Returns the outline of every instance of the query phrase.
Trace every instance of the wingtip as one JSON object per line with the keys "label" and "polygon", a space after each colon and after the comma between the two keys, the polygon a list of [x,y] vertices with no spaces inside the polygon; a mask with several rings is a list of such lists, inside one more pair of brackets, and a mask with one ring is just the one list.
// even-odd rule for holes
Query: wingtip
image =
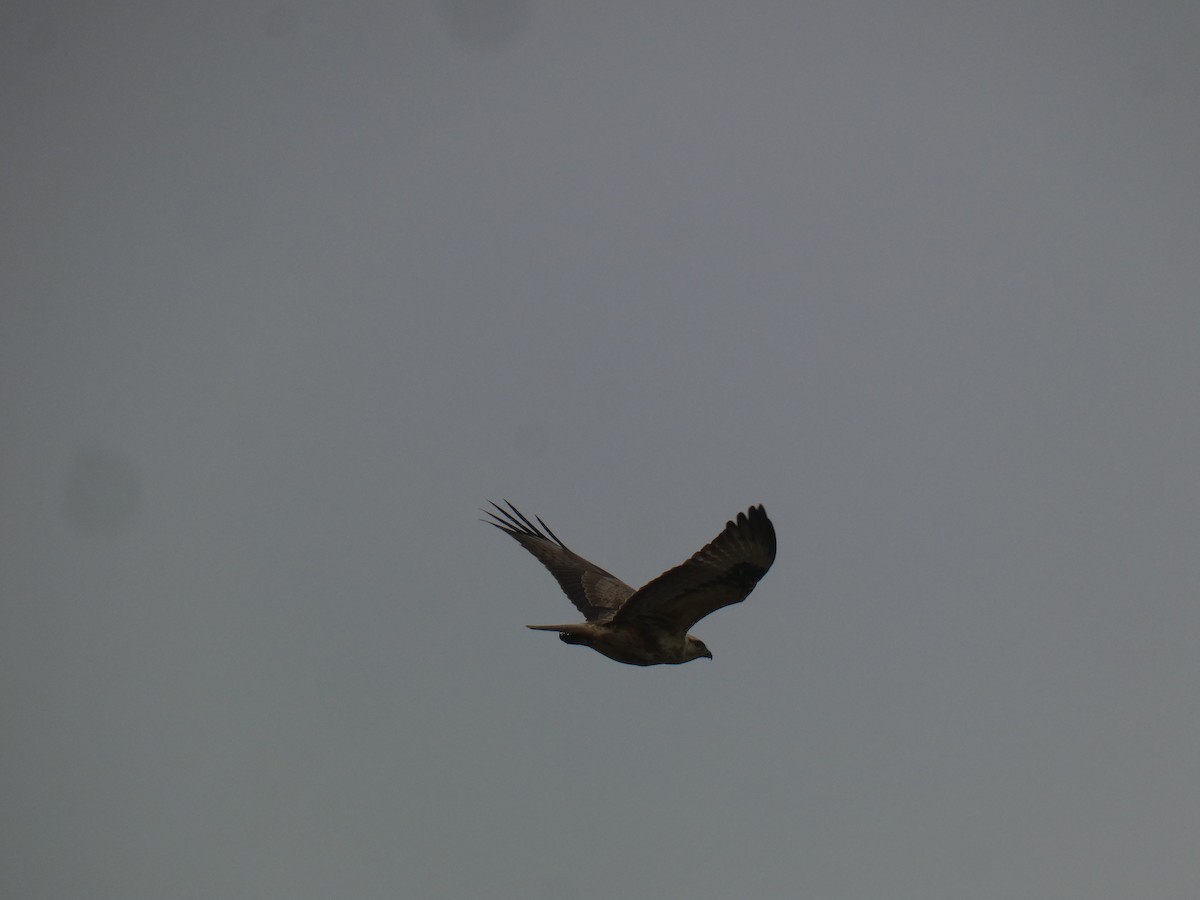
{"label": "wingtip", "polygon": [[727,524],[740,526],[747,523],[760,519],[767,520],[765,508],[762,504],[753,504],[744,512],[738,512],[735,519]]}

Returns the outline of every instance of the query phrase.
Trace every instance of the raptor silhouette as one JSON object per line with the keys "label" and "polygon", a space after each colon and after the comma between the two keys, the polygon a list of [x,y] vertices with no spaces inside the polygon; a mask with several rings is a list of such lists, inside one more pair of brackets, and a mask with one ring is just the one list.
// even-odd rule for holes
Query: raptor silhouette
{"label": "raptor silhouette", "polygon": [[771,566],[776,554],[776,534],[763,506],[754,506],[728,523],[719,535],[684,563],[665,572],[637,590],[570,550],[538,516],[536,525],[507,500],[506,509],[489,500],[495,512],[483,511],[491,518],[482,520],[509,534],[548,569],[586,621],[582,623],[526,626],[535,630],[557,632],[565,643],[587,646],[618,662],[634,665],[680,664],[702,657],[713,658],[706,644],[687,632],[695,623],[718,609],[743,601]]}

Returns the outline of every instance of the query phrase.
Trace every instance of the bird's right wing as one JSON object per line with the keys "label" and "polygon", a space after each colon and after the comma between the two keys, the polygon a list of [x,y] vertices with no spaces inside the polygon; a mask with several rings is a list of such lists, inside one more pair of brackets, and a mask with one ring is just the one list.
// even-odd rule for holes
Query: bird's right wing
{"label": "bird's right wing", "polygon": [[744,600],[772,565],[776,555],[776,533],[764,509],[760,504],[736,516],[716,538],[681,565],[667,571],[638,590],[620,610],[614,620],[615,624],[650,624],[682,636],[698,621],[718,609]]}
{"label": "bird's right wing", "polygon": [[541,529],[532,523],[507,500],[508,511],[489,500],[498,514],[484,511],[491,519],[482,520],[509,534],[540,561],[551,573],[572,602],[588,622],[608,621],[629,597],[634,594],[634,589],[611,574],[578,555],[566,547],[539,517],[535,518]]}

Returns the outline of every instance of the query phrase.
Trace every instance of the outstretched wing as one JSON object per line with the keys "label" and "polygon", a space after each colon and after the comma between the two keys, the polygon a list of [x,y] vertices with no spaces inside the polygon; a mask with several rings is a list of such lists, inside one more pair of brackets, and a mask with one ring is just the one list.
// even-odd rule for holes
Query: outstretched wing
{"label": "outstretched wing", "polygon": [[662,574],[634,593],[620,609],[613,623],[646,624],[662,628],[673,633],[685,634],[695,623],[718,609],[744,600],[773,563],[776,553],[776,531],[760,504],[739,515],[715,539],[684,563]]}
{"label": "outstretched wing", "polygon": [[507,500],[508,511],[489,501],[499,514],[483,511],[492,518],[482,520],[509,534],[538,559],[551,573],[572,602],[588,622],[609,620],[628,598],[634,594],[634,589],[606,571],[574,553],[535,515],[540,530]]}

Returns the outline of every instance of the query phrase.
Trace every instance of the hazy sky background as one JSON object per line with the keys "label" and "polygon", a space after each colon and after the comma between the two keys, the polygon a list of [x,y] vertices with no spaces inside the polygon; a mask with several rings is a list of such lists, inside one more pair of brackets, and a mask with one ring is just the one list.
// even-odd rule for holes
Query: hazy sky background
{"label": "hazy sky background", "polygon": [[[1,319],[0,894],[7,898],[776,898],[949,900],[1191,898],[1200,895],[1200,6],[1195,3],[359,2],[336,3],[7,3],[0,28],[0,201],[4,254]],[[484,499],[506,497],[543,518],[573,548],[636,585],[685,559],[751,503],[764,502],[779,532],[779,560],[749,601],[696,627],[716,656],[680,667],[628,668],[522,627],[574,617],[551,577],[513,541],[476,520]]]}

